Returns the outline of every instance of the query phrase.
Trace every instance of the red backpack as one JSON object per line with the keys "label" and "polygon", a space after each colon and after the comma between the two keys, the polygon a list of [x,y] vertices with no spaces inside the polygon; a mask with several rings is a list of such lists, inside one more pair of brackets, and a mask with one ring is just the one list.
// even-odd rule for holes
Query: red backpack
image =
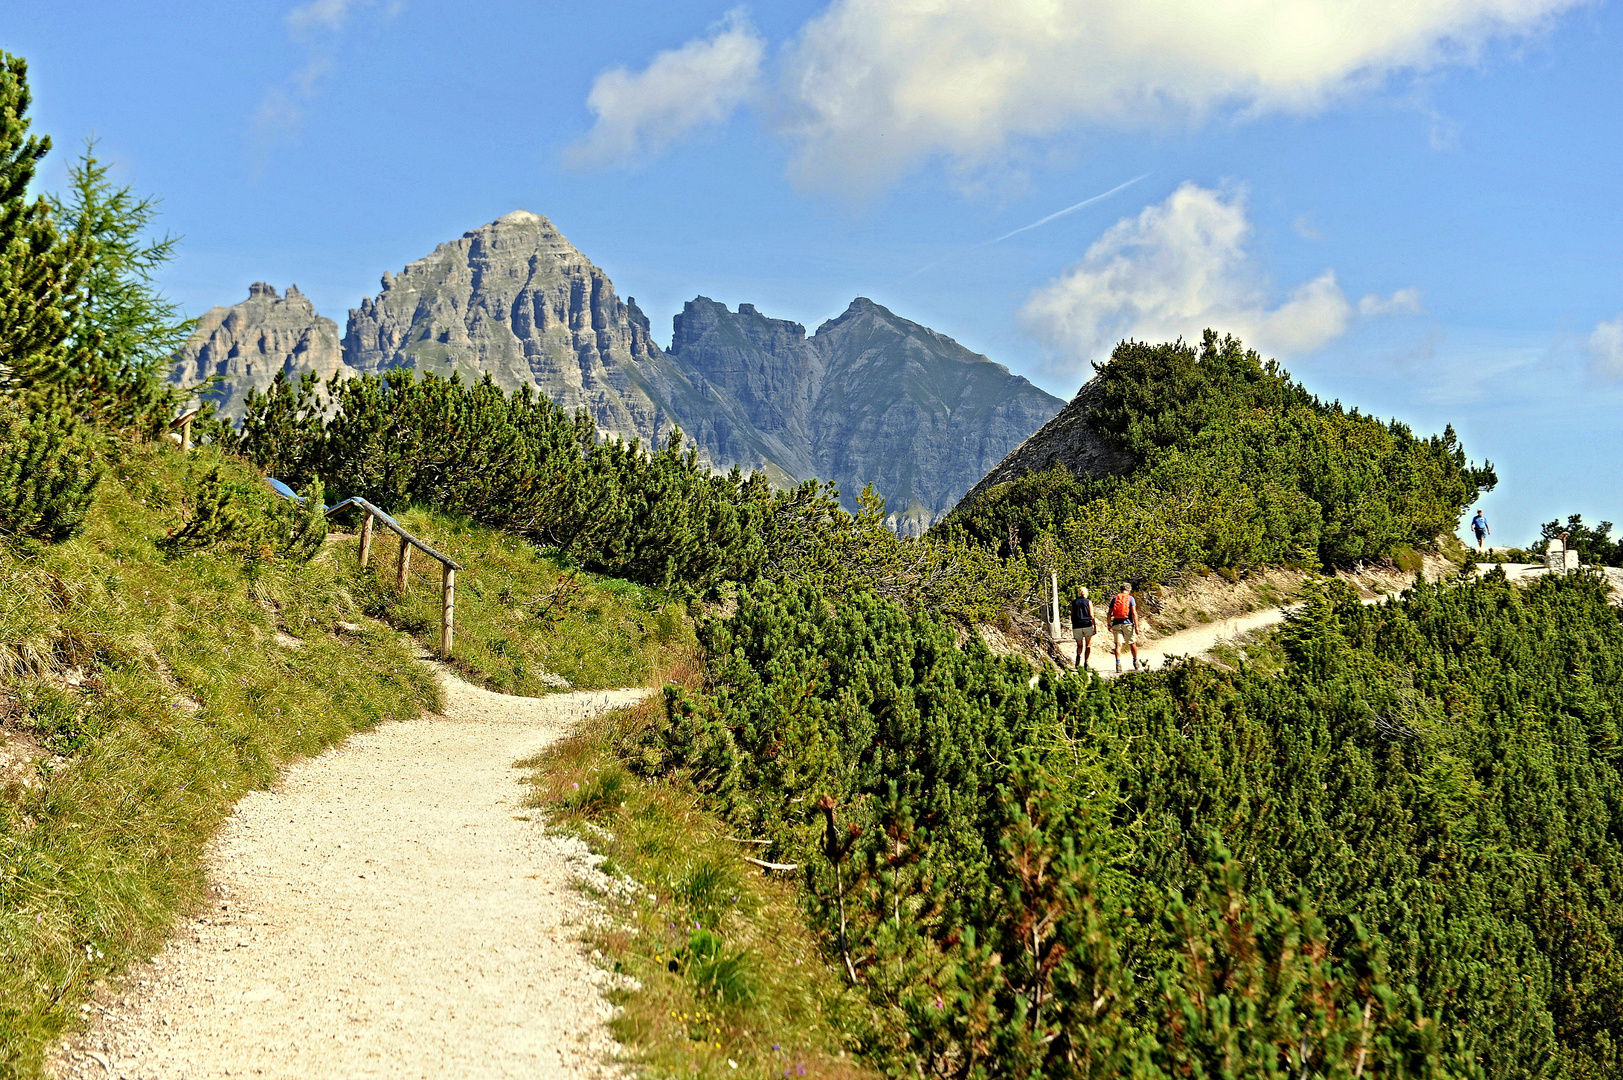
{"label": "red backpack", "polygon": [[1127,621],[1131,619],[1132,599],[1128,593],[1117,593],[1111,601],[1110,614],[1113,621]]}

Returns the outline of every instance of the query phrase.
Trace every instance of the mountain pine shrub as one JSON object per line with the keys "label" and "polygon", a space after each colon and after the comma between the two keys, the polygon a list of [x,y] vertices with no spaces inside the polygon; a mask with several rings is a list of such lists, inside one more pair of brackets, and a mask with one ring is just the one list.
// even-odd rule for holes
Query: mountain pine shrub
{"label": "mountain pine shrub", "polygon": [[1549,541],[1566,533],[1568,549],[1578,552],[1581,564],[1593,566],[1623,566],[1623,538],[1612,537],[1613,522],[1601,521],[1595,528],[1585,525],[1581,514],[1572,514],[1563,522],[1558,519],[1540,525],[1541,539],[1530,546],[1530,552],[1541,559],[1547,550]]}
{"label": "mountain pine shrub", "polygon": [[279,478],[299,485],[319,476],[335,497],[361,496],[390,511],[413,505],[459,515],[513,532],[596,571],[691,594],[713,593],[760,580],[813,580],[836,592],[860,583],[899,603],[985,620],[1029,586],[1027,566],[1004,564],[983,546],[952,537],[923,541],[901,538],[885,527],[884,500],[865,491],[856,515],[845,513],[832,486],[810,481],[786,490],[773,490],[763,476],[710,472],[676,432],[666,446],[651,449],[601,437],[584,411],[573,416],[527,387],[508,395],[487,379],[476,385],[403,371],[382,378],[363,376],[321,385],[308,373],[296,385],[279,374],[267,394],[250,393],[241,428],[214,426],[214,438]]}
{"label": "mountain pine shrub", "polygon": [[1335,582],[1320,587],[1280,633],[1284,668],[1276,673],[1190,664],[1107,683],[1090,677],[1029,682],[1031,670],[868,592],[831,597],[812,587],[763,584],[742,598],[736,614],[700,626],[708,667],[702,687],[667,689],[665,719],[624,736],[622,755],[642,775],[679,775],[745,834],[772,841],[775,858],[805,865],[809,900],[834,965],[866,992],[880,1017],[867,1051],[878,1060],[946,1075],[1108,1075],[1608,1077],[1623,1069],[1623,818],[1623,628],[1600,580],[1576,574],[1518,589],[1496,572],[1470,584],[1417,585],[1402,600],[1369,607]]}
{"label": "mountain pine shrub", "polygon": [[75,534],[82,526],[103,472],[97,435],[61,411],[28,413],[0,396],[0,539],[24,544],[60,542]]}
{"label": "mountain pine shrub", "polygon": [[276,557],[307,561],[319,552],[327,534],[322,485],[318,479],[308,485],[301,503],[289,501],[262,484],[235,472],[213,467],[200,477],[194,476],[182,502],[184,520],[156,545],[170,558],[211,548],[234,551],[248,558],[268,559]]}

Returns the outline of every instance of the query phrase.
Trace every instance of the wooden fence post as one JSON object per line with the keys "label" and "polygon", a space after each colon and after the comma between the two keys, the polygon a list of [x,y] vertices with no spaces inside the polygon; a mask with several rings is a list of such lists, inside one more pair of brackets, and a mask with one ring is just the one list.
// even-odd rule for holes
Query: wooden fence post
{"label": "wooden fence post", "polygon": [[452,656],[454,628],[455,570],[448,565],[443,565],[442,570],[442,612],[441,635],[441,658],[448,661]]}
{"label": "wooden fence post", "polygon": [[1052,613],[1051,636],[1054,641],[1060,641],[1062,634],[1060,601],[1057,583],[1057,571],[1051,571],[1052,603]]}
{"label": "wooden fence post", "polygon": [[407,591],[410,553],[411,546],[408,540],[402,535],[400,545],[396,583],[397,591],[403,594]]}
{"label": "wooden fence post", "polygon": [[364,515],[364,519],[360,537],[359,560],[359,566],[363,569],[367,568],[369,561],[374,523],[374,518],[369,510]]}

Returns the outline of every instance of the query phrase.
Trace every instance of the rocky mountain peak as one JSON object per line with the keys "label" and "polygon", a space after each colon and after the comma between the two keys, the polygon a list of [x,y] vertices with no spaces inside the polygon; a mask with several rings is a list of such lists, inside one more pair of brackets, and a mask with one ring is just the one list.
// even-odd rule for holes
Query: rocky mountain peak
{"label": "rocky mountain peak", "polygon": [[768,466],[796,480],[815,476],[836,482],[848,507],[869,482],[887,499],[893,525],[904,532],[918,532],[940,518],[972,483],[1059,408],[1061,402],[951,339],[896,315],[862,296],[807,338],[803,325],[762,315],[752,304],[740,304],[737,310],[700,295],[675,316],[670,356],[710,400],[720,403],[699,433],[716,461]]}
{"label": "rocky mountain peak", "polygon": [[211,310],[176,363],[174,381],[192,385],[214,374],[224,379],[217,397],[226,416],[237,416],[249,388],[266,388],[277,371],[386,373],[403,369],[479,381],[488,376],[505,391],[531,386],[568,410],[586,409],[601,433],[663,444],[678,425],[710,465],[763,470],[775,484],[818,478],[835,481],[849,507],[868,482],[888,500],[894,526],[916,533],[943,515],[967,488],[1061,407],[1061,402],[951,339],[860,296],[810,336],[800,322],[770,317],[751,303],[726,304],[698,295],[674,317],[669,351],[654,342],[648,316],[542,215],[516,209],[381,277],[379,291],[352,310],[341,345],[333,322],[320,317],[294,285],[283,294],[259,281],[239,305]]}
{"label": "rocky mountain peak", "polygon": [[382,279],[382,290],[352,311],[344,343],[345,362],[358,370],[373,373],[406,368],[476,381],[488,375],[505,390],[533,386],[568,409],[586,408],[603,432],[662,442],[676,423],[667,408],[654,400],[648,375],[637,375],[638,368],[664,361],[645,314],[619,299],[607,275],[564,238],[546,217],[519,209],[436,247],[431,254]]}
{"label": "rocky mountain peak", "polygon": [[751,303],[740,304],[735,315],[724,304],[701,295],[685,304],[682,312],[673,317],[673,334],[670,352],[675,355],[703,344],[762,348],[772,351],[804,342],[806,335],[805,327],[799,323],[763,316]]}
{"label": "rocky mountain peak", "polygon": [[497,219],[491,224],[512,226],[537,225],[555,231],[550,220],[543,216],[521,209],[517,209]]}
{"label": "rocky mountain peak", "polygon": [[296,380],[309,371],[324,381],[344,368],[337,326],[333,321],[317,314],[311,302],[292,284],[282,296],[273,285],[261,281],[250,284],[248,297],[236,305],[215,307],[200,318],[197,328],[176,357],[171,380],[186,386],[195,386],[215,377],[217,385],[204,394],[224,417],[240,416],[249,390],[266,391],[279,371]]}

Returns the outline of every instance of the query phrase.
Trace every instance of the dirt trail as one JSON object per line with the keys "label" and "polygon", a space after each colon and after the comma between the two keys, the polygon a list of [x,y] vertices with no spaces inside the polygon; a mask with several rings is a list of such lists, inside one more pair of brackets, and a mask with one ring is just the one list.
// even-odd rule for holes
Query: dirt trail
{"label": "dirt trail", "polygon": [[582,844],[547,835],[539,817],[530,821],[515,761],[546,747],[590,711],[633,703],[648,693],[639,689],[515,699],[481,690],[441,671],[447,698],[446,715],[388,724],[291,768],[276,790],[246,795],[210,850],[210,910],[183,926],[160,956],[132,974],[123,998],[102,1003],[92,1032],[62,1048],[55,1073],[62,1077],[194,1078],[250,1075],[269,1077],[583,1077],[595,1075],[613,1044],[604,1024],[612,1011],[600,992],[608,976],[585,957],[578,937],[593,908],[574,888],[575,875],[593,866]]}

